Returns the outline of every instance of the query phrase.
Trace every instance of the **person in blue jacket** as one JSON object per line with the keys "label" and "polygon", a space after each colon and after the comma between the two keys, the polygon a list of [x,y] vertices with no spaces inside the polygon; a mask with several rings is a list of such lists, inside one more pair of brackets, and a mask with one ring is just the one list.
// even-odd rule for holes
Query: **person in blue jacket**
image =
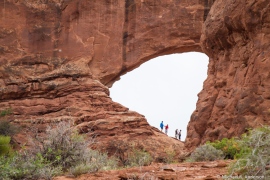
{"label": "person in blue jacket", "polygon": [[163,120],[160,124],[161,131],[163,131],[163,126],[164,128]]}

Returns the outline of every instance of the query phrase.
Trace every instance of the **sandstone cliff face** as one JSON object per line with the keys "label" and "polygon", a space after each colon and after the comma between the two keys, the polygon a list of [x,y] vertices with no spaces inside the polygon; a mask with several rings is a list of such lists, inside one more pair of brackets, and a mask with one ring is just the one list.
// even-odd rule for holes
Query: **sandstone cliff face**
{"label": "sandstone cliff face", "polygon": [[176,149],[183,149],[183,144],[176,142],[149,126],[143,115],[129,111],[126,107],[111,101],[108,88],[122,75],[154,57],[166,54],[193,51],[205,52],[210,58],[209,64],[208,77],[200,94],[196,109],[191,118],[188,129],[187,146],[195,146],[208,139],[213,139],[241,134],[246,128],[268,123],[269,113],[269,92],[268,88],[269,82],[268,64],[269,56],[269,2],[265,0],[250,1],[238,0],[223,1],[219,0],[172,0],[168,1],[146,0],[24,0],[0,0],[0,111],[10,107],[13,111],[13,121],[30,127],[35,126],[42,129],[46,124],[65,120],[73,120],[76,127],[90,136],[96,135],[103,148],[108,141],[115,139],[138,142],[144,138],[143,145],[150,150],[164,149],[164,145],[169,145]]}
{"label": "sandstone cliff face", "polygon": [[188,128],[188,146],[193,146],[205,141],[219,139],[226,137],[237,136],[245,132],[248,128],[260,126],[266,124],[270,125],[270,110],[269,112],[270,103],[269,94],[270,76],[269,72],[270,66],[270,2],[267,0],[247,1],[243,0],[229,0],[227,1],[217,0],[212,7],[203,27],[201,42],[204,51],[209,57],[208,77],[204,84],[203,90],[199,95],[199,99],[196,110],[192,116]]}
{"label": "sandstone cliff face", "polygon": [[201,51],[200,44],[201,27],[210,7],[212,1],[191,0],[185,1],[174,0],[170,1],[142,0],[27,0],[21,1],[15,0],[0,0],[1,11],[0,32],[0,110],[11,108],[13,112],[13,121],[22,124],[30,128],[36,127],[43,131],[46,124],[67,120],[72,120],[79,129],[90,136],[96,135],[102,148],[106,147],[108,142],[113,139],[122,139],[135,142],[145,140],[141,142],[146,148],[155,152],[159,149],[164,152],[164,147],[171,147],[175,149],[183,149],[183,144],[164,135],[154,128],[151,128],[143,116],[135,112],[131,112],[125,107],[112,101],[109,95],[108,87],[123,74],[137,67],[144,62],[154,57],[165,54],[190,51]]}

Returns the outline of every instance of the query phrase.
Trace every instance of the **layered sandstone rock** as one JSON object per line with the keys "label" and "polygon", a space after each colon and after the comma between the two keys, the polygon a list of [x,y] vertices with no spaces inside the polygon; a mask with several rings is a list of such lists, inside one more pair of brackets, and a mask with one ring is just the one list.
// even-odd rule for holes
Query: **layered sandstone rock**
{"label": "layered sandstone rock", "polygon": [[217,0],[212,7],[207,19],[204,24],[201,41],[204,52],[209,56],[208,76],[202,91],[199,95],[199,99],[196,110],[192,116],[188,128],[188,137],[187,135],[188,146],[192,146],[197,145],[208,140],[220,139],[224,137],[228,137],[237,136],[245,132],[249,128],[257,127],[262,125],[269,124],[270,113],[269,109],[270,105],[270,93],[269,89],[270,83],[270,75],[269,73],[270,65],[270,2],[267,0],[247,1],[243,0],[229,0],[227,1]]}
{"label": "layered sandstone rock", "polygon": [[127,141],[141,142],[146,149],[150,149],[154,152],[165,152],[165,147],[179,150],[183,148],[183,144],[168,137],[149,125],[143,115],[131,111],[110,99],[108,87],[123,74],[137,67],[144,62],[154,57],[165,54],[190,51],[201,51],[200,43],[201,28],[212,1],[190,0],[186,1],[126,0],[27,0],[20,1],[16,0],[0,1],[1,16],[0,27],[0,110],[11,108],[13,112],[13,121],[22,124],[31,129],[36,128],[43,132],[46,124],[66,120],[72,120],[77,127],[84,133],[97,136],[100,146],[106,148],[108,142],[114,139],[123,139]]}
{"label": "layered sandstone rock", "polygon": [[[269,92],[268,88],[269,82],[268,64],[269,56],[269,2],[265,0],[250,1],[240,0],[186,0],[182,1],[176,0],[164,1],[148,0],[23,0],[1,0],[0,8],[0,110],[11,108],[13,112],[13,121],[30,127],[35,126],[42,129],[46,124],[65,120],[72,120],[81,131],[91,136],[95,134],[100,142],[105,144],[113,139],[123,139],[136,142],[147,139],[143,144],[147,149],[164,149],[164,145],[170,145],[175,149],[182,149],[184,145],[167,137],[150,126],[142,115],[131,111],[110,99],[108,88],[124,74],[139,66],[144,62],[160,55],[193,51],[205,52],[210,58],[209,62],[208,77],[200,94],[196,109],[191,118],[188,129],[187,145],[190,147],[198,145],[208,139],[213,139],[242,134],[246,128],[269,123]],[[212,5],[210,14],[207,13]]]}

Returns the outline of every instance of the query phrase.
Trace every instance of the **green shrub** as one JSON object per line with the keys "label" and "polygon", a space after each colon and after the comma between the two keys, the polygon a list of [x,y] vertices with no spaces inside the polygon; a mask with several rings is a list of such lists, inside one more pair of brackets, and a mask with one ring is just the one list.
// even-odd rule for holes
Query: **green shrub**
{"label": "green shrub", "polygon": [[10,163],[11,165],[12,158],[8,156],[0,156],[0,171],[1,169],[0,173],[1,171],[0,175],[0,179],[6,180],[10,180],[11,178],[10,179],[10,174],[12,171],[11,167],[10,169]]}
{"label": "green shrub", "polygon": [[168,149],[164,152],[166,152],[165,163],[169,163],[168,164],[176,162],[175,157],[176,154],[174,150],[172,149]]}
{"label": "green shrub", "polygon": [[12,112],[11,108],[10,108],[0,111],[0,117],[2,117],[12,114]]}
{"label": "green shrub", "polygon": [[112,158],[109,158],[106,153],[101,153],[97,151],[90,149],[89,147],[93,142],[93,138],[86,139],[85,136],[79,134],[76,130],[71,128],[70,123],[66,122],[60,122],[55,128],[49,127],[46,131],[48,135],[44,138],[38,138],[42,145],[39,152],[46,161],[50,162],[52,166],[57,167],[61,167],[65,170],[76,176],[82,173],[87,172],[95,172],[101,170],[113,169],[117,167],[117,161]]}
{"label": "green shrub", "polygon": [[152,157],[148,152],[144,150],[142,146],[138,144],[130,144],[125,141],[121,140],[113,140],[115,141],[111,141],[108,148],[110,149],[110,150],[119,161],[120,166],[128,167],[131,166],[143,166],[151,164],[152,161],[153,163],[153,159]]}
{"label": "green shrub", "polygon": [[47,128],[45,137],[37,137],[38,140],[41,145],[38,153],[40,153],[45,160],[51,163],[51,165],[55,167],[60,166],[67,170],[69,168],[76,165],[77,163],[85,160],[85,156],[88,150],[88,146],[92,143],[89,141],[87,141],[83,135],[79,135],[77,131],[71,128],[70,123],[66,122],[61,122],[54,128],[50,126]]}
{"label": "green shrub", "polygon": [[12,139],[8,136],[1,136],[0,134],[0,156],[7,155],[11,153],[12,153],[12,149],[10,145],[10,140]]}
{"label": "green shrub", "polygon": [[243,152],[242,154],[236,162],[231,165],[230,172],[231,175],[234,175],[235,173],[240,174],[244,177],[247,176],[253,176],[262,177],[267,178],[265,177],[270,177],[270,171],[269,167],[270,163],[270,127],[265,126],[263,127],[252,130],[250,130],[248,134],[243,134],[242,139],[241,138],[240,143],[243,148]]}
{"label": "green shrub", "polygon": [[61,175],[62,173],[62,167],[53,167],[48,164],[46,166],[42,166],[42,168],[40,168],[36,169],[34,176],[35,177],[37,177],[37,179],[41,179],[50,180],[54,177],[58,175]]}
{"label": "green shrub", "polygon": [[72,175],[77,176],[85,173],[89,173],[96,172],[100,170],[107,170],[116,169],[118,166],[118,161],[112,157],[110,158],[108,157],[106,153],[101,153],[97,151],[93,150],[89,150],[84,161],[82,161],[73,167],[70,168],[69,171]]}
{"label": "green shrub", "polygon": [[89,172],[95,172],[99,170],[105,170],[116,169],[118,166],[118,160],[116,158],[112,157],[109,158],[107,154],[108,153],[102,153],[98,151],[89,149],[89,153],[87,163],[92,165],[93,168],[92,169],[91,168]]}
{"label": "green shrub", "polygon": [[19,133],[19,127],[10,123],[9,121],[5,120],[1,120],[0,123],[0,135],[7,136],[11,136],[11,137],[17,133],[18,131]]}
{"label": "green shrub", "polygon": [[238,141],[234,138],[229,139],[227,138],[223,138],[221,141],[217,140],[218,141],[210,142],[209,141],[205,144],[209,144],[211,145],[217,149],[223,151],[224,155],[225,155],[225,159],[234,159],[240,156],[242,151],[239,141]]}
{"label": "green shrub", "polygon": [[45,169],[51,166],[50,165],[45,163],[41,157],[39,156],[33,156],[33,155],[26,152],[24,152],[21,154],[16,153],[15,155],[8,157],[9,156],[4,156],[0,157],[0,169],[2,170],[0,175],[0,179],[10,179],[14,180],[25,179],[31,179],[29,180],[36,179],[51,179],[52,176],[55,175],[59,174],[59,172],[50,174],[48,171],[44,172],[44,168]]}
{"label": "green shrub", "polygon": [[41,156],[37,155],[36,156],[26,152],[22,153],[24,154],[17,154],[12,157],[4,157],[0,160],[5,165],[1,168],[3,169],[3,173],[0,177],[0,178],[7,179],[17,180],[24,179],[34,180],[37,179],[44,179],[48,180],[57,175],[61,175],[62,171],[61,167],[52,167],[50,163],[46,162]]}
{"label": "green shrub", "polygon": [[0,156],[0,167],[1,171],[0,175],[0,179],[13,179],[11,180],[28,179],[30,180],[35,179],[52,179],[55,175],[60,175],[64,172],[68,171],[76,176],[82,173],[111,169],[117,167],[117,161],[111,158],[108,158],[107,154],[92,150],[88,147],[91,143],[92,139],[86,140],[84,136],[78,134],[77,131],[71,128],[70,123],[61,122],[53,129],[50,125],[46,131],[47,133],[45,137],[37,137],[32,151],[26,150],[20,153],[16,153],[12,156]]}
{"label": "green shrub", "polygon": [[126,142],[122,140],[112,140],[114,141],[110,141],[108,148],[109,150],[110,148],[110,151],[119,161],[120,166],[127,166],[128,164],[128,151],[132,148],[131,145],[130,145]]}
{"label": "green shrub", "polygon": [[129,166],[144,166],[149,165],[153,162],[153,158],[151,156],[147,151],[138,149],[134,147],[133,147],[132,151],[128,153],[128,157],[127,164]]}
{"label": "green shrub", "polygon": [[215,148],[211,145],[209,144],[205,144],[201,146],[195,149],[195,150],[187,160],[187,161],[191,162],[206,161],[213,161],[217,160],[224,159],[224,155],[222,151]]}
{"label": "green shrub", "polygon": [[90,171],[91,171],[92,168],[91,165],[84,163],[80,163],[82,164],[78,164],[75,166],[70,168],[69,170],[70,174],[74,175],[76,177],[80,175],[88,173]]}

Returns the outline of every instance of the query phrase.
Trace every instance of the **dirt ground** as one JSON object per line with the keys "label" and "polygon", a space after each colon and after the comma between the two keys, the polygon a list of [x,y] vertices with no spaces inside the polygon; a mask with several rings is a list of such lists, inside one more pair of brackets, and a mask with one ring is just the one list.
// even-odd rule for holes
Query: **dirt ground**
{"label": "dirt ground", "polygon": [[227,160],[225,161],[202,162],[188,163],[168,164],[156,163],[149,165],[151,166],[136,167],[117,170],[104,171],[90,174],[85,174],[78,177],[69,177],[63,176],[54,178],[54,180],[213,180],[226,179],[228,170],[226,169],[231,161]]}

